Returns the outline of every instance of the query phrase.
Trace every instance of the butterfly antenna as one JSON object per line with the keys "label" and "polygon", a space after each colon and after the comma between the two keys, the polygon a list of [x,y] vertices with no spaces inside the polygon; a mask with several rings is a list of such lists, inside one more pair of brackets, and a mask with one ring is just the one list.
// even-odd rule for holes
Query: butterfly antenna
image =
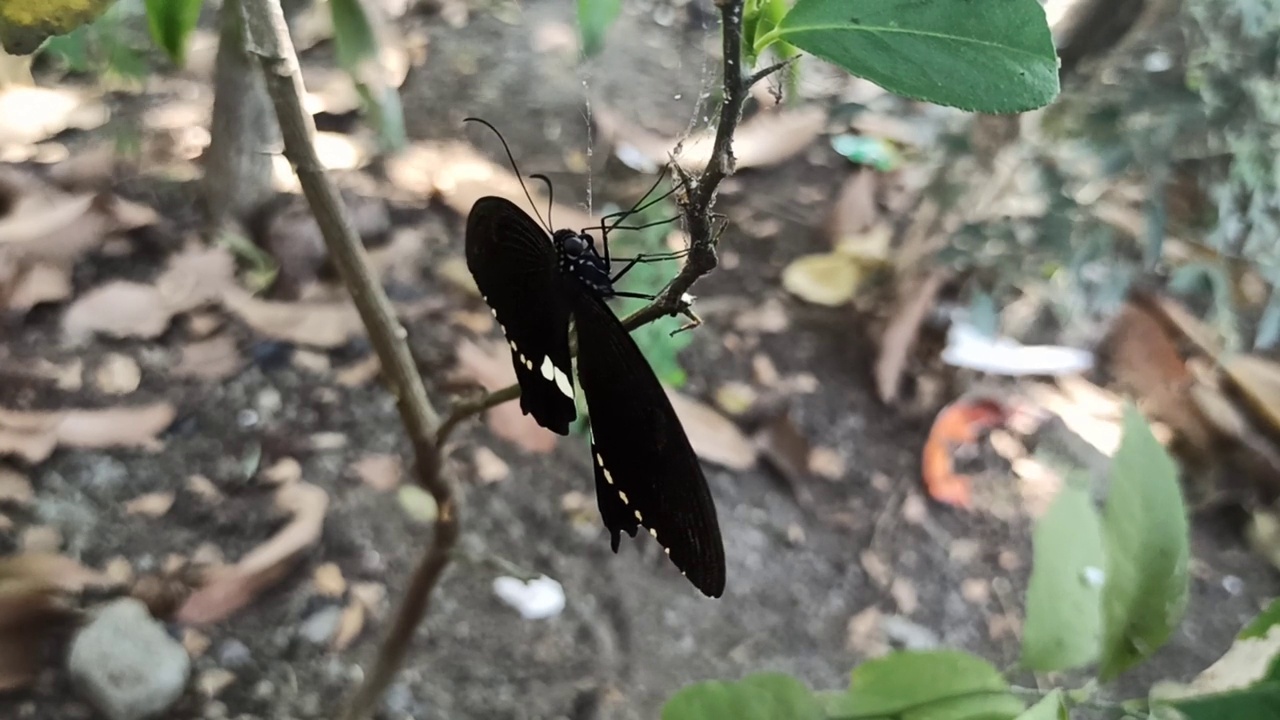
{"label": "butterfly antenna", "polygon": [[525,195],[528,200],[533,211],[548,232],[553,234],[554,232],[546,221],[541,216],[532,197],[522,179],[516,162],[512,153],[503,136],[497,128],[487,121],[483,119],[475,117],[466,117],[463,122],[478,122],[489,128],[498,138],[501,143]]}
{"label": "butterfly antenna", "polygon": [[646,200],[654,192],[667,176],[668,171],[668,167],[665,165],[663,171],[654,183],[631,209],[616,212],[605,215],[601,218],[602,222],[615,217],[625,217],[648,208],[653,204],[660,201],[672,193],[669,192],[649,203],[644,204]]}
{"label": "butterfly antenna", "polygon": [[554,188],[552,183],[548,177],[539,173],[537,174],[531,174],[529,178],[540,180],[546,185],[548,192],[548,206],[547,223],[550,227],[552,216],[552,209],[554,202]]}

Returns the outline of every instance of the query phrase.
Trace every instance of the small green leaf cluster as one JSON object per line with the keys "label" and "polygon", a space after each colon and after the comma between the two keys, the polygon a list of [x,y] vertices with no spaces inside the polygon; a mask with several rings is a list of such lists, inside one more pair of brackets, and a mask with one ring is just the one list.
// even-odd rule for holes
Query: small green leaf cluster
{"label": "small green leaf cluster", "polygon": [[[1076,705],[1100,705],[1092,697],[1096,682],[1108,682],[1149,657],[1167,641],[1185,611],[1188,587],[1188,522],[1174,463],[1139,412],[1131,406],[1125,409],[1122,441],[1111,464],[1104,506],[1099,513],[1084,476],[1072,476],[1033,531],[1034,563],[1026,601],[1026,619],[1019,670],[1049,672],[1095,666],[1096,681],[1081,689],[1054,689],[1047,693],[1013,687],[1000,670],[981,658],[956,650],[896,652],[855,667],[844,691],[809,693],[797,680],[781,675],[754,675],[736,683],[713,681],[688,685],[670,698],[663,711],[662,720],[718,720],[736,718],[787,720],[1063,720]],[[1234,652],[1244,659],[1231,677],[1243,679],[1227,687],[1154,692],[1149,697],[1110,706],[1113,710],[1160,718],[1176,711],[1193,720],[1216,718],[1247,720],[1280,717],[1280,605],[1279,601],[1242,632]],[[1228,665],[1231,652],[1215,668]]]}

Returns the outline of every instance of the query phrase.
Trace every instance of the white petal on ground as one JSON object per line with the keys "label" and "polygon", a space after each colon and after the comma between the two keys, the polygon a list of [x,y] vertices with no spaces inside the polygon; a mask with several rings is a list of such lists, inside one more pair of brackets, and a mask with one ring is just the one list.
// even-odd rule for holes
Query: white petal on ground
{"label": "white petal on ground", "polygon": [[543,575],[529,582],[511,576],[499,576],[493,580],[493,590],[498,597],[516,610],[526,619],[534,620],[551,618],[560,614],[564,609],[566,600],[563,588],[558,581]]}

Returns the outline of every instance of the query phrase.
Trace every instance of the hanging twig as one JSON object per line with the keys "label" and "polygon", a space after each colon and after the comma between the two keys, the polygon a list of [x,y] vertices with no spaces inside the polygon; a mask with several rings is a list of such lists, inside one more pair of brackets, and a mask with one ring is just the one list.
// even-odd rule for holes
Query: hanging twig
{"label": "hanging twig", "polygon": [[459,533],[460,515],[453,482],[441,472],[440,446],[437,441],[441,421],[429,400],[409,350],[404,329],[397,320],[380,282],[370,267],[362,245],[336,189],[324,171],[314,148],[315,123],[302,106],[303,87],[298,63],[279,0],[242,0],[249,35],[247,48],[258,56],[281,130],[285,155],[295,170],[328,249],[364,323],[414,449],[418,483],[436,499],[439,510],[428,549],[418,565],[371,672],[346,709],[345,717],[354,720],[366,717],[402,663],[414,633],[428,609],[432,591],[448,565]]}

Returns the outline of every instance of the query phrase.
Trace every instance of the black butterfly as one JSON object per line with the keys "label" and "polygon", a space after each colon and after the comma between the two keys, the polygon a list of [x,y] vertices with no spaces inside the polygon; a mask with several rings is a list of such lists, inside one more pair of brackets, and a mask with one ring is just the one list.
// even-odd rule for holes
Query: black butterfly
{"label": "black butterfly", "polygon": [[636,257],[620,272],[612,276],[606,228],[602,226],[603,257],[597,250],[592,235],[565,228],[548,233],[517,205],[501,197],[487,196],[476,201],[468,217],[465,242],[468,267],[508,341],[521,393],[521,409],[544,427],[564,436],[577,415],[570,361],[569,323],[574,318],[578,341],[577,374],[590,416],[592,457],[599,508],[616,554],[622,531],[633,537],[641,525],[661,544],[674,564],[707,596],[721,597],[725,585],[725,559],[714,503],[696,455],[656,375],[619,319],[605,303],[606,298],[636,295],[615,291],[612,284],[641,259]]}

